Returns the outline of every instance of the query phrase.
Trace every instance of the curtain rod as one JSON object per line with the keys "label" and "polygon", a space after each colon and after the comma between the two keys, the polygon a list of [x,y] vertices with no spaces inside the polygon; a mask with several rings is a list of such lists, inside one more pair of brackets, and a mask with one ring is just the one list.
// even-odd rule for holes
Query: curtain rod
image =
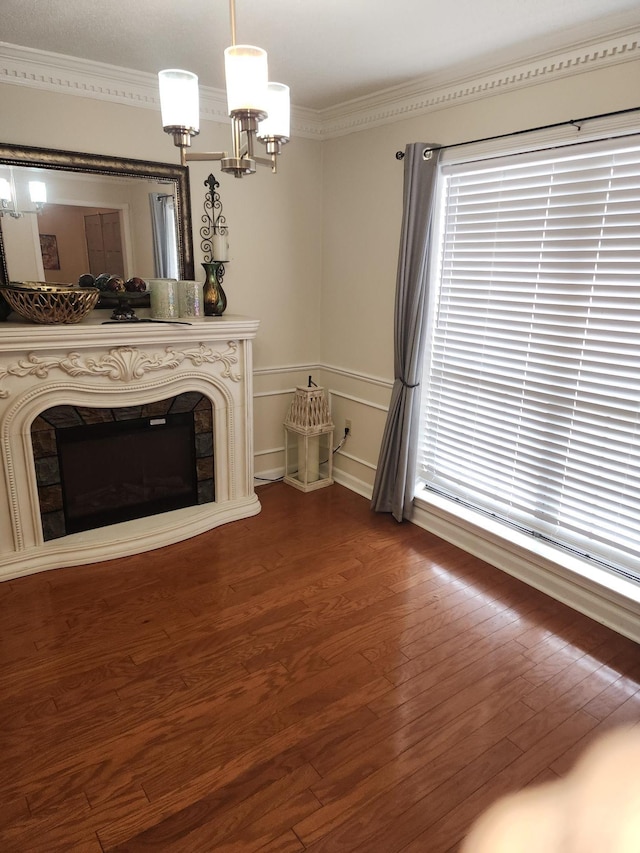
{"label": "curtain rod", "polygon": [[[619,116],[640,111],[640,106],[631,108],[574,119],[531,128],[524,129],[502,134],[460,142],[425,149],[423,153],[423,158],[427,154],[435,150],[446,150],[482,142],[494,141],[533,132],[553,129],[565,126],[575,126],[580,130],[580,124],[588,121]],[[402,160],[405,156],[405,151],[397,151],[395,155],[397,160]]]}

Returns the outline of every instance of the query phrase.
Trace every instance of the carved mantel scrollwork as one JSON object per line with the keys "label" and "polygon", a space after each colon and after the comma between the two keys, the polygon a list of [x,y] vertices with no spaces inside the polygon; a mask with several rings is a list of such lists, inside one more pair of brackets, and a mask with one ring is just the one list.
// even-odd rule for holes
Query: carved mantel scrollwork
{"label": "carved mantel scrollwork", "polygon": [[[7,366],[0,366],[0,385],[9,377],[21,377],[34,376],[45,380],[51,371],[59,370],[69,376],[104,376],[114,381],[131,383],[153,372],[178,369],[185,361],[195,366],[219,363],[222,369],[220,377],[239,383],[243,377],[234,369],[238,363],[237,351],[238,341],[228,341],[226,351],[217,351],[201,343],[195,346],[179,349],[168,347],[161,353],[148,353],[131,346],[116,347],[101,355],[84,356],[77,352],[71,352],[64,356],[39,356],[34,353]],[[6,398],[10,395],[8,389],[0,387],[0,398]]]}

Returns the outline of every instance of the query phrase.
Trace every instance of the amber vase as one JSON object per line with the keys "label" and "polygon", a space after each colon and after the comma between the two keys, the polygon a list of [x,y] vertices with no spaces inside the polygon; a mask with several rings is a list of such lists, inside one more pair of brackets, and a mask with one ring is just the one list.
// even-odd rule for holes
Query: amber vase
{"label": "amber vase", "polygon": [[205,281],[203,287],[203,298],[204,312],[205,316],[221,316],[224,312],[227,306],[227,298],[221,283],[224,272],[224,265],[220,262],[213,261],[211,262],[204,262],[202,265],[205,271]]}

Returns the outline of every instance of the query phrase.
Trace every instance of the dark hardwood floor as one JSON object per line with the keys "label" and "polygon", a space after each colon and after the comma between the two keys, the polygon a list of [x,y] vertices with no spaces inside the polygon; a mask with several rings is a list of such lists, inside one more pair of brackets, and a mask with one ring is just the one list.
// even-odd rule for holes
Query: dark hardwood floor
{"label": "dark hardwood floor", "polygon": [[588,742],[605,729],[640,720],[640,658],[638,646],[414,526],[371,513],[366,500],[337,485],[305,495],[283,484],[261,487],[262,514],[158,551],[105,563],[46,572],[0,584],[0,849],[3,853],[131,851],[314,853],[434,853],[455,850],[473,818],[501,793],[565,773]]}

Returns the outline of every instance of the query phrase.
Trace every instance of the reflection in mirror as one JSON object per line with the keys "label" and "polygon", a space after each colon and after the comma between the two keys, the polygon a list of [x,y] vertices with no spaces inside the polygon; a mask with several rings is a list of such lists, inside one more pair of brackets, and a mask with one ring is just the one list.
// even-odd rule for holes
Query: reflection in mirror
{"label": "reflection in mirror", "polygon": [[[0,144],[0,283],[29,280],[56,283],[77,283],[81,275],[107,273],[125,278],[194,278],[188,176],[186,167],[175,165]],[[33,196],[36,190],[45,194],[46,201],[33,200],[43,196]]]}

